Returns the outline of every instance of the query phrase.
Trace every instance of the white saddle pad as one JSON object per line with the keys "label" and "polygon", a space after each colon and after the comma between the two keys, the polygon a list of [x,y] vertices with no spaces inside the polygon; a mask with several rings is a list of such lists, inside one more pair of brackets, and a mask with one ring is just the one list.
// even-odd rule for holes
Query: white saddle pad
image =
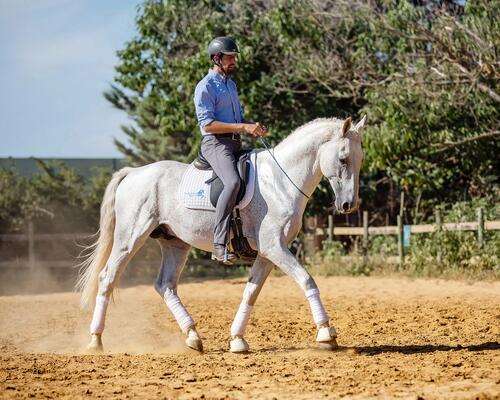
{"label": "white saddle pad", "polygon": [[[210,203],[210,185],[204,183],[212,177],[213,170],[200,170],[196,168],[190,163],[184,174],[178,192],[179,199],[187,208],[204,210],[215,211],[215,207]],[[249,173],[249,178],[244,197],[236,207],[242,209],[248,205],[254,195],[256,172],[255,174],[256,152],[254,151],[250,153]]]}

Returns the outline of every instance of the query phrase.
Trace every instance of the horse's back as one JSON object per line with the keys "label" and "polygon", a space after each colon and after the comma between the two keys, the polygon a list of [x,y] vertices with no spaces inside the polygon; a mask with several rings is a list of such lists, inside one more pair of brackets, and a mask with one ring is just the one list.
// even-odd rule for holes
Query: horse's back
{"label": "horse's back", "polygon": [[138,179],[145,180],[145,179],[155,181],[163,178],[168,177],[172,178],[176,176],[181,176],[188,166],[187,164],[172,160],[162,160],[142,166],[133,168],[130,171],[127,176],[130,180],[134,180]]}
{"label": "horse's back", "polygon": [[183,174],[188,165],[177,161],[169,160],[161,160],[153,163],[138,167],[130,168],[126,176],[120,184],[117,190],[117,198],[123,198],[128,201],[136,197],[150,197],[154,192],[157,196],[166,193],[173,193],[178,187]]}

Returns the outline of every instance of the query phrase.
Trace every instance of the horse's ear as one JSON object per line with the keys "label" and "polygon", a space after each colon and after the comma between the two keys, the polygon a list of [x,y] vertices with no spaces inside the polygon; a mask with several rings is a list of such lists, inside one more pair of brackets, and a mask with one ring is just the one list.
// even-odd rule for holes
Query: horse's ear
{"label": "horse's ear", "polygon": [[342,130],[342,134],[344,137],[351,128],[352,121],[350,116],[344,122]]}
{"label": "horse's ear", "polygon": [[362,119],[357,123],[354,129],[360,136],[362,135],[362,131],[366,120],[366,115],[364,115]]}

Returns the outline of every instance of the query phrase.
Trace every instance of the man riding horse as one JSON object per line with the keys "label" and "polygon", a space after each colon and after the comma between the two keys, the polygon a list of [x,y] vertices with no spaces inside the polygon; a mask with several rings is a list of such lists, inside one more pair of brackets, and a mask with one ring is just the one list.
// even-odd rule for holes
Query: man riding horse
{"label": "man riding horse", "polygon": [[212,259],[230,264],[234,263],[237,258],[236,254],[228,251],[227,247],[229,226],[231,214],[236,202],[241,183],[236,164],[238,155],[241,151],[241,133],[246,133],[252,136],[265,136],[265,130],[261,124],[245,120],[235,84],[231,77],[236,67],[239,50],[234,40],[229,37],[217,37],[211,41],[208,47],[208,54],[213,63],[206,76],[197,84],[194,95],[194,101],[198,120],[203,138],[200,153],[223,183],[223,189],[216,206]]}
{"label": "man riding horse", "polygon": [[[201,151],[223,183],[224,188],[214,213],[188,206],[179,191],[185,178],[193,171],[189,165],[170,160],[164,160],[137,168],[125,167],[114,173],[105,191],[102,203],[98,239],[86,248],[88,254],[82,263],[78,287],[82,291],[81,302],[83,307],[93,304],[94,308],[90,329],[91,339],[89,350],[102,351],[102,338],[107,310],[111,296],[125,268],[152,233],[160,229],[163,234],[155,237],[161,249],[162,260],[155,287],[186,337],[186,346],[203,352],[202,340],[197,331],[195,321],[181,300],[177,291],[180,277],[192,247],[210,252],[214,241],[213,257],[222,260],[226,251],[228,222],[240,183],[235,164],[235,157],[241,148],[239,133],[245,132],[253,136],[266,136],[261,125],[244,121],[235,83],[229,78],[235,67],[238,48],[230,38],[217,38],[209,45],[209,54],[215,65],[196,88],[195,102],[203,139]],[[240,353],[248,351],[249,346],[244,337],[253,308],[266,279],[275,265],[299,285],[310,307],[313,321],[317,329],[316,341],[320,347],[332,349],[337,347],[335,330],[321,300],[319,289],[314,279],[289,250],[289,245],[298,235],[307,203],[322,178],[327,178],[335,195],[334,208],[341,213],[351,213],[358,205],[359,177],[363,156],[362,143],[363,118],[355,125],[350,119],[320,118],[298,127],[271,150],[261,152],[255,160],[255,186],[251,199],[241,210],[243,234],[256,254],[242,300],[231,325],[230,352]]]}

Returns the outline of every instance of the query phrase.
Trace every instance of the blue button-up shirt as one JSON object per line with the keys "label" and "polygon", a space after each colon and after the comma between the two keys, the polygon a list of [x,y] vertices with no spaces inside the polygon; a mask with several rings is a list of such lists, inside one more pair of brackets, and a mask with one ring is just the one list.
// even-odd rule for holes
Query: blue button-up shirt
{"label": "blue button-up shirt", "polygon": [[208,134],[203,128],[212,121],[217,121],[229,123],[239,123],[243,121],[243,111],[239,99],[236,85],[233,80],[227,79],[210,68],[208,74],[197,84],[194,95],[194,100],[197,117],[202,135]]}

